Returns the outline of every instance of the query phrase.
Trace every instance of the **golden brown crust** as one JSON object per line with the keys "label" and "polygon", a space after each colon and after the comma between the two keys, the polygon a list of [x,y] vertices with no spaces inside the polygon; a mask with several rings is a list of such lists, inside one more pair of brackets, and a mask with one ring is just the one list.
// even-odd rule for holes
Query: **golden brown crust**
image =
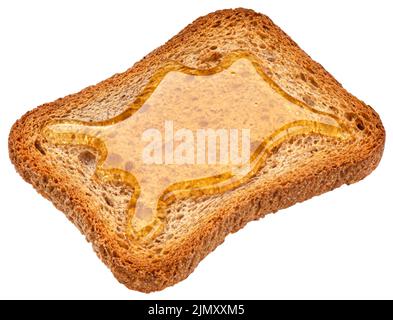
{"label": "golden brown crust", "polygon": [[[11,160],[22,177],[47,198],[74,223],[92,244],[99,257],[108,265],[118,280],[131,289],[147,292],[159,290],[185,279],[205,256],[223,242],[226,235],[240,229],[248,222],[340,186],[361,180],[376,168],[383,153],[385,134],[381,121],[374,110],[345,91],[333,77],[309,57],[267,17],[245,9],[220,10],[198,19],[161,47],[155,50],[124,73],[116,75],[94,86],[88,87],[80,92],[41,106],[29,112],[14,124],[9,137],[9,152]],[[329,161],[316,160],[302,170],[288,171],[269,183],[269,188],[257,183],[232,199],[215,214],[204,219],[203,224],[193,229],[180,241],[168,245],[169,254],[153,260],[124,248],[120,242],[114,239],[113,233],[96,214],[99,209],[95,203],[90,201],[77,185],[73,177],[68,175],[50,159],[45,159],[43,150],[37,139],[41,128],[51,119],[64,117],[71,112],[82,114],[89,103],[119,88],[140,88],[146,79],[167,59],[177,59],[183,63],[206,68],[215,63],[235,46],[252,50],[266,61],[266,71],[286,90],[297,96],[296,88],[281,79],[301,80],[306,94],[297,97],[311,103],[329,96],[333,101],[324,105],[332,111],[336,107],[338,114],[352,124],[358,136],[355,144],[338,146],[339,153],[329,153]],[[195,54],[195,47],[204,40],[212,49],[210,42],[211,34],[225,32],[228,43],[212,50],[204,47]],[[242,29],[250,30],[246,37],[239,34]],[[223,28],[219,28],[226,20],[231,21]],[[123,110],[119,109],[112,111],[119,113]],[[269,51],[262,47],[268,45]],[[266,42],[261,41],[268,35]]]}

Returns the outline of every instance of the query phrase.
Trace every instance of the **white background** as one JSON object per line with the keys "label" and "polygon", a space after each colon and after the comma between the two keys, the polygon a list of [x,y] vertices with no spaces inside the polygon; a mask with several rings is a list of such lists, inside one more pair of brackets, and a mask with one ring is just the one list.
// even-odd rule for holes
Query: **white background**
{"label": "white background", "polygon": [[[393,298],[393,254],[392,166],[393,154],[389,135],[393,129],[392,89],[393,53],[391,33],[393,26],[391,1],[217,1],[63,1],[38,1],[2,1],[0,5],[0,100],[1,107],[0,128],[0,195],[0,298],[117,298],[124,299],[251,298]],[[354,185],[343,187],[247,225],[243,230],[227,237],[226,241],[204,260],[188,279],[164,291],[148,295],[128,290],[114,279],[111,273],[98,259],[85,239],[67,219],[19,177],[8,160],[7,143],[8,133],[13,122],[23,114],[38,105],[79,90],[125,69],[171,37],[196,18],[217,9],[239,6],[248,7],[268,15],[304,49],[338,79],[353,94],[375,107],[383,121],[388,134],[384,157],[378,169],[364,180]]]}

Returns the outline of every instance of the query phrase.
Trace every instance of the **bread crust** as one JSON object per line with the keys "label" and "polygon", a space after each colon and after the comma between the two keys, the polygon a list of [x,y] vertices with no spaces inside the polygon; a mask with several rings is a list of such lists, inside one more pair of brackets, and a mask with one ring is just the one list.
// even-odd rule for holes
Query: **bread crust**
{"label": "bread crust", "polygon": [[[88,87],[80,92],[43,105],[27,113],[13,125],[9,138],[9,151],[10,159],[21,176],[41,194],[48,199],[72,221],[86,237],[102,261],[108,266],[119,281],[131,289],[146,292],[161,290],[186,278],[204,257],[222,243],[227,235],[244,227],[248,222],[336,188],[344,184],[350,184],[361,180],[377,167],[383,153],[385,138],[385,132],[379,117],[374,110],[347,92],[322,66],[315,62],[305,53],[267,17],[250,10],[240,8],[218,11],[197,19],[165,44],[152,52],[124,73],[118,74],[96,85]],[[230,203],[223,204],[213,216],[206,217],[201,225],[193,229],[180,241],[172,243],[167,248],[168,254],[157,259],[148,259],[144,256],[125,249],[96,213],[99,209],[97,204],[91,202],[80,190],[71,176],[66,175],[52,163],[44,159],[43,152],[37,142],[41,128],[52,119],[65,116],[70,110],[82,109],[101,94],[126,85],[132,79],[156,70],[167,59],[176,57],[177,52],[187,51],[186,44],[201,40],[209,35],[200,35],[206,30],[214,32],[213,25],[232,16],[239,16],[241,22],[234,22],[233,28],[240,28],[236,23],[247,24],[255,32],[260,29],[285,44],[288,51],[280,54],[301,61],[305,69],[310,68],[314,82],[322,83],[325,91],[333,92],[356,110],[355,115],[362,115],[357,126],[362,126],[356,145],[340,146],[341,153],[332,155],[331,161],[315,161],[312,166],[285,173],[270,183],[268,188],[263,185],[255,185],[244,192],[231,199]],[[208,67],[210,63],[217,63],[226,50],[200,51],[197,56],[203,67]],[[352,114],[350,109],[344,110],[342,114]],[[183,54],[182,59],[187,59],[187,54]],[[368,126],[363,130],[365,121]],[[257,26],[253,26],[256,20]]]}

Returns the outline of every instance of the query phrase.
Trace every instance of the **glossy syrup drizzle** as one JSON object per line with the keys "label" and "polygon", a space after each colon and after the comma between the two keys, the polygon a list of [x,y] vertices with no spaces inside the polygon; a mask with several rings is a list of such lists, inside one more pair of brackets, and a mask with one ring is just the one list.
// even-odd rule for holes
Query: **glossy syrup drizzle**
{"label": "glossy syrup drizzle", "polygon": [[[218,66],[207,70],[196,70],[174,62],[168,63],[154,74],[149,83],[124,113],[106,121],[90,122],[59,120],[49,123],[41,132],[48,141],[54,144],[80,145],[92,147],[100,153],[95,174],[102,182],[117,181],[132,186],[133,192],[128,208],[128,234],[140,240],[155,238],[165,227],[165,213],[168,206],[176,200],[203,195],[211,195],[231,190],[245,183],[260,170],[273,148],[295,135],[313,133],[344,139],[350,135],[334,115],[318,111],[288,95],[264,73],[257,58],[247,52],[233,52],[225,57]],[[219,158],[224,147],[220,141],[237,135],[236,145],[227,148],[239,156],[247,144],[242,132],[249,131],[249,147],[250,157],[240,163],[230,156]],[[198,130],[215,130],[218,139],[214,141],[216,153],[206,138],[202,144],[198,140]],[[146,162],[146,147],[154,146],[158,152],[152,152],[155,161]],[[217,162],[207,160],[213,151]],[[203,144],[207,153],[197,153]],[[145,134],[150,128],[150,135]]]}

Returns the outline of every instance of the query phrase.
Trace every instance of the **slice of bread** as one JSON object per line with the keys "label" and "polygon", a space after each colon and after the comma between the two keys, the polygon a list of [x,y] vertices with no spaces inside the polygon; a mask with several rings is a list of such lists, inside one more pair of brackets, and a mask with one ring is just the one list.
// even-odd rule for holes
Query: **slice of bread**
{"label": "slice of bread", "polygon": [[[237,231],[250,221],[338,187],[343,184],[350,184],[361,180],[377,167],[383,153],[385,132],[378,115],[372,108],[349,93],[319,64],[314,61],[266,16],[244,9],[218,11],[197,19],[166,43],[152,52],[126,71],[76,93],[41,106],[26,114],[13,125],[9,138],[9,155],[18,172],[72,221],[93,245],[94,250],[119,281],[131,289],[148,292],[162,289],[185,279],[205,256],[223,242],[226,235]],[[135,191],[130,184],[96,178],[95,174],[102,154],[92,145],[54,143],[43,134],[43,129],[55,120],[83,123],[107,121],[126,112],[146,87],[153,76],[170,61],[194,70],[212,70],[234,52],[246,52],[257,59],[259,68],[282,92],[319,113],[330,115],[346,128],[349,138],[343,139],[313,131],[300,133],[282,141],[271,149],[265,163],[250,179],[228,191],[190,197],[176,198],[166,209],[162,229],[159,234],[141,241],[128,233],[129,203]]]}

